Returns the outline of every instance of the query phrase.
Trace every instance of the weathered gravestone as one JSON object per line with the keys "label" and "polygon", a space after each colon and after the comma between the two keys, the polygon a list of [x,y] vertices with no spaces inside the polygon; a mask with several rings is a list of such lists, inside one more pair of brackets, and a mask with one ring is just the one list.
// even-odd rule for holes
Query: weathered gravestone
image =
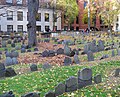
{"label": "weathered gravestone", "polygon": [[66,92],[71,92],[77,90],[78,86],[78,79],[76,77],[72,76],[71,77],[67,79],[65,83],[66,87]]}
{"label": "weathered gravestone", "polygon": [[40,97],[40,93],[39,93],[32,92],[27,94],[20,96],[23,97]]}
{"label": "weathered gravestone", "polygon": [[6,47],[7,43],[6,45],[6,41],[2,41],[1,45],[3,46],[1,47]]}
{"label": "weathered gravestone", "polygon": [[11,44],[11,40],[8,40],[7,43],[10,44]]}
{"label": "weathered gravestone", "polygon": [[37,71],[38,69],[36,64],[32,64],[30,67],[30,70],[33,71]]}
{"label": "weathered gravestone", "polygon": [[28,48],[27,52],[31,52],[30,48],[29,50]]}
{"label": "weathered gravestone", "polygon": [[25,48],[21,48],[21,53],[25,53],[26,51],[26,49]]}
{"label": "weathered gravestone", "polygon": [[38,48],[34,48],[34,51],[39,51],[39,49]]}
{"label": "weathered gravestone", "polygon": [[65,87],[66,89],[65,84],[61,83],[59,83],[55,88],[55,95],[58,96],[64,93],[65,93]]}
{"label": "weathered gravestone", "polygon": [[12,60],[13,65],[16,64],[18,64],[18,61],[16,57],[13,57]]}
{"label": "weathered gravestone", "polygon": [[42,67],[44,70],[52,68],[52,66],[48,63],[44,63]]}
{"label": "weathered gravestone", "polygon": [[15,48],[16,50],[20,50],[20,46],[19,48],[18,44]]}
{"label": "weathered gravestone", "polygon": [[79,55],[79,50],[73,49],[73,53],[74,51],[76,55]]}
{"label": "weathered gravestone", "polygon": [[5,77],[9,77],[16,76],[17,75],[13,68],[9,67],[11,68],[7,68],[5,71]]}
{"label": "weathered gravestone", "polygon": [[115,75],[113,76],[118,77],[120,74],[120,68],[117,68],[115,71]]}
{"label": "weathered gravestone", "polygon": [[84,49],[84,53],[87,53],[90,49],[90,43],[86,43],[88,44],[85,44]]}
{"label": "weathered gravestone", "polygon": [[18,57],[19,55],[20,54],[16,51],[12,51],[14,52],[11,52],[12,57],[11,55],[12,59],[14,57]]}
{"label": "weathered gravestone", "polygon": [[46,51],[43,51],[41,55],[43,56],[41,57],[49,57],[49,51],[45,50]]}
{"label": "weathered gravestone", "polygon": [[100,40],[98,42],[98,51],[103,51],[104,49],[104,41]]}
{"label": "weathered gravestone", "polygon": [[5,67],[4,63],[0,63],[0,77],[4,77],[5,75]]}
{"label": "weathered gravestone", "polygon": [[63,54],[64,54],[64,49],[60,48],[58,49],[57,49],[56,53],[58,54],[56,55]]}
{"label": "weathered gravestone", "polygon": [[15,47],[15,43],[11,43],[11,47]]}
{"label": "weathered gravestone", "polygon": [[101,60],[109,57],[109,55],[107,54],[103,55],[102,56],[100,59]]}
{"label": "weathered gravestone", "polygon": [[117,55],[120,56],[120,49],[117,49]]}
{"label": "weathered gravestone", "polygon": [[88,68],[84,68],[83,70],[79,71],[78,72],[78,88],[81,88],[92,84],[92,70]]}
{"label": "weathered gravestone", "polygon": [[68,56],[70,56],[71,50],[70,46],[69,48],[68,45],[65,45],[64,48],[64,54]]}
{"label": "weathered gravestone", "polygon": [[6,57],[5,64],[7,66],[13,65],[12,58],[8,57]]}
{"label": "weathered gravestone", "polygon": [[101,75],[96,75],[94,78],[94,82],[97,84],[102,82],[102,78]]}
{"label": "weathered gravestone", "polygon": [[80,64],[80,61],[78,55],[75,54],[74,57],[74,63],[76,64]]}
{"label": "weathered gravestone", "polygon": [[55,94],[55,92],[50,91],[44,95],[46,96],[44,97],[56,97]]}
{"label": "weathered gravestone", "polygon": [[0,96],[1,97],[15,97],[15,96],[12,91],[10,91],[5,93],[1,95]]}
{"label": "weathered gravestone", "polygon": [[87,55],[88,61],[94,61],[93,51],[92,53],[92,51],[88,51]]}
{"label": "weathered gravestone", "polygon": [[116,56],[115,55],[115,53],[113,49],[112,51],[112,57]]}
{"label": "weathered gravestone", "polygon": [[67,57],[65,57],[64,62],[64,66],[68,66],[72,64],[72,62],[71,58]]}
{"label": "weathered gravestone", "polygon": [[55,56],[55,51],[51,50],[49,50],[49,57],[51,57]]}

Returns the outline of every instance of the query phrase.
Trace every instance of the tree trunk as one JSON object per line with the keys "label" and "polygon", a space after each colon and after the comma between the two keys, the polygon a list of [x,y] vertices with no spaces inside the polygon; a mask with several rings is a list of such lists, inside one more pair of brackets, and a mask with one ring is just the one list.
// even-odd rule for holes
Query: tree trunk
{"label": "tree trunk", "polygon": [[39,5],[39,0],[28,0],[28,21],[29,21],[27,26],[28,30],[28,45],[31,46],[35,46],[37,43],[36,30],[36,15],[38,11]]}

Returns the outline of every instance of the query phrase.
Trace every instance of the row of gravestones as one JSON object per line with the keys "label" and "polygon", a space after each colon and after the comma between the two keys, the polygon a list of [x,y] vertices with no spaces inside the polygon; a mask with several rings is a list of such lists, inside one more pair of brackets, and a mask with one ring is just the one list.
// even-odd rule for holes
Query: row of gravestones
{"label": "row of gravestones", "polygon": [[105,47],[104,46],[104,41],[100,40],[98,41],[98,45],[96,45],[96,40],[91,41],[93,42],[87,43],[84,47],[84,53],[87,53],[88,51],[97,52],[99,51],[103,51]]}
{"label": "row of gravestones", "polygon": [[63,54],[64,54],[71,57],[75,55],[75,52],[78,56],[79,52],[79,51],[75,49],[71,50],[71,48],[66,45],[65,44],[64,49],[60,48],[55,51],[53,50],[46,50],[41,53],[42,57],[52,57],[56,55]]}
{"label": "row of gravestones", "polygon": [[[89,85],[92,85],[92,78],[93,80],[94,78],[94,83],[98,84],[99,83],[102,81],[101,75],[97,75],[93,78],[92,75],[92,70],[88,68],[84,68],[83,70],[79,70],[78,73],[78,78],[77,78],[73,76],[69,77],[65,82],[65,83],[66,84],[60,83],[55,87],[55,91],[56,92],[50,91],[44,95],[46,96],[44,97],[55,97],[61,95],[66,92],[71,92],[81,88],[85,87]],[[20,97],[40,97],[40,93],[37,93],[31,92],[22,96]],[[12,91],[10,91],[0,96],[1,97],[15,97],[15,96]],[[115,71],[115,75],[113,76],[118,77],[120,73],[120,68],[117,68]],[[37,70],[37,66],[34,64],[30,66],[31,70],[31,71],[35,71]]]}

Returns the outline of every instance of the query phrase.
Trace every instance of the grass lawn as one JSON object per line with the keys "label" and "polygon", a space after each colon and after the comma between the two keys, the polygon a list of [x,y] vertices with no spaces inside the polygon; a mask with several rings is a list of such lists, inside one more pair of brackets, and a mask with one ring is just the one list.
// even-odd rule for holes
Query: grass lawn
{"label": "grass lawn", "polygon": [[[18,75],[14,77],[10,78],[5,78],[4,80],[0,80],[0,94],[2,94],[2,93],[10,90],[14,90],[13,91],[16,96],[17,97],[19,97],[24,94],[30,92],[35,92],[33,91],[40,92],[40,96],[43,97],[45,93],[51,90],[55,91],[54,90],[54,88],[59,82],[63,82],[64,83],[66,79],[70,76],[76,76],[77,78],[77,74],[78,70],[83,69],[81,68],[87,67],[92,68],[93,74],[94,77],[97,74],[101,74],[103,82],[97,85],[92,85],[85,88],[80,89],[77,91],[70,93],[66,93],[60,96],[61,97],[91,97],[89,96],[96,97],[120,97],[117,95],[120,95],[120,82],[113,90],[112,86],[106,86],[107,79],[109,79],[110,72],[112,72],[115,68],[120,67],[120,61],[111,61],[113,62],[108,62],[99,64],[95,66],[77,66],[79,65],[74,66],[60,67],[55,67],[52,69],[44,71],[43,70],[39,72],[39,71],[31,73],[30,72],[26,74]],[[75,96],[72,96],[73,95]]]}

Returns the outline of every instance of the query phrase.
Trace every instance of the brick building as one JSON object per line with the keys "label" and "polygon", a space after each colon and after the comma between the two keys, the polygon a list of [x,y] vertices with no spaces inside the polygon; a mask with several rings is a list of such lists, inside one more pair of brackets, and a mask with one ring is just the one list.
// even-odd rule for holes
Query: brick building
{"label": "brick building", "polygon": [[[72,24],[70,28],[67,24],[64,23],[64,14],[62,17],[62,29],[66,30],[70,29],[71,30],[78,30],[85,29],[89,26],[88,25],[87,23],[83,23],[82,18],[83,18],[84,8],[86,7],[87,3],[85,0],[77,0],[77,2],[79,6],[79,14],[77,18],[76,16],[76,18]],[[98,16],[96,16],[96,28],[100,29],[100,20]],[[91,21],[91,27],[93,27],[92,20]]]}

